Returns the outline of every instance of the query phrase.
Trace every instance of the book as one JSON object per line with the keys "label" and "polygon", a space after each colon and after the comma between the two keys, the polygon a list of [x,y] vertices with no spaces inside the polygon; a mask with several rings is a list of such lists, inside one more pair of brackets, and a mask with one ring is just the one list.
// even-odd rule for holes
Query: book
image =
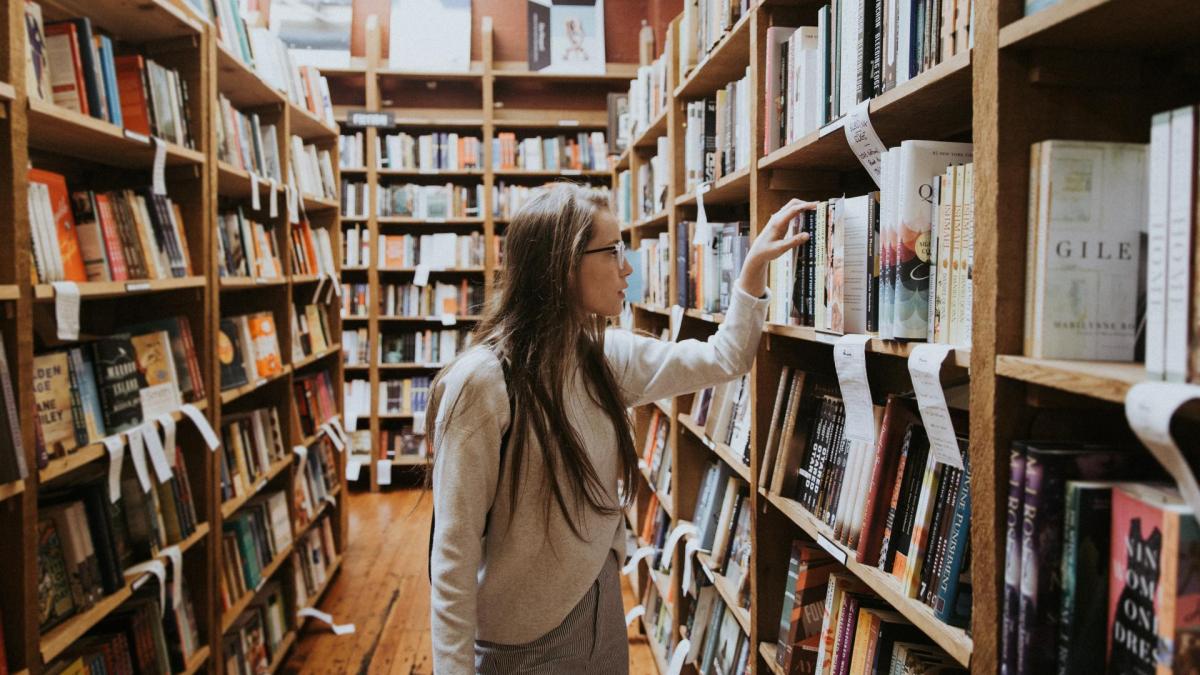
{"label": "book", "polygon": [[53,258],[51,269],[58,270],[54,274],[40,275],[43,282],[64,280],[69,281],[84,282],[88,279],[65,178],[60,174],[35,168],[28,171],[29,183],[41,185],[45,191],[42,203],[45,210],[36,225],[31,217],[31,223],[36,232],[40,226],[41,238],[48,243],[43,249],[43,257],[48,252]]}
{"label": "book", "polygon": [[5,345],[3,332],[0,330],[0,482],[4,483],[24,479],[28,473],[25,451],[18,411],[19,406],[13,386],[13,382]]}
{"label": "book", "polygon": [[245,385],[249,380],[246,367],[247,350],[251,347],[243,339],[243,335],[236,321],[231,318],[222,318],[219,325],[220,330],[217,339],[217,353],[220,370],[220,381],[222,391]]}
{"label": "book", "polygon": [[1118,483],[1099,481],[1067,481],[1065,485],[1062,569],[1062,607],[1060,612],[1057,672],[1062,674],[1106,668],[1104,654],[1093,647],[1106,639],[1111,531],[1112,527],[1112,495]]}
{"label": "book", "polygon": [[269,312],[258,312],[247,317],[250,336],[253,343],[253,352],[255,356],[255,365],[258,378],[270,377],[283,372],[283,365],[273,315]]}
{"label": "book", "polygon": [[35,356],[33,367],[34,382],[33,387],[36,408],[39,445],[39,455],[44,454],[53,459],[65,456],[76,449],[79,444],[76,434],[74,420],[75,410],[72,399],[72,387],[68,353],[63,350]]}
{"label": "book", "polygon": [[177,373],[169,336],[166,331],[156,331],[149,333],[131,335],[130,340],[134,350],[137,366],[145,385],[138,391],[141,403],[143,419],[153,419],[177,410],[181,404]]}

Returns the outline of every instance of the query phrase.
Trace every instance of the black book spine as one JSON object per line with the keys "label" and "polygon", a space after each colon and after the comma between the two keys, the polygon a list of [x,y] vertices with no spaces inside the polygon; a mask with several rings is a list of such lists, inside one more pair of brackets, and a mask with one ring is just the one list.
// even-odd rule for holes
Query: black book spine
{"label": "black book spine", "polygon": [[717,165],[716,126],[716,99],[714,95],[704,99],[703,150],[703,180],[710,183],[716,180],[718,176]]}
{"label": "black book spine", "polygon": [[956,491],[958,470],[947,466],[942,469],[942,474],[933,503],[933,512],[928,533],[928,542],[925,549],[925,558],[922,568],[918,586],[918,598],[923,602],[927,602],[928,592],[936,580],[931,574],[938,564],[942,541],[940,530],[946,514],[946,507],[953,508],[953,504],[949,504]]}
{"label": "black book spine", "polygon": [[3,418],[5,428],[1,432],[6,434],[4,441],[0,441],[0,446],[11,444],[8,448],[0,447],[0,451],[7,451],[9,457],[0,457],[0,468],[4,471],[0,475],[0,479],[6,482],[22,479],[27,475],[27,469],[15,394],[13,388],[3,338],[0,334],[0,397],[4,397],[0,404],[0,414]]}
{"label": "black book spine", "polygon": [[908,459],[913,462],[911,466],[906,468],[906,476],[904,488],[897,509],[897,517],[890,549],[887,571],[892,571],[897,553],[907,555],[909,548],[916,511],[924,478],[929,450],[927,437],[922,429],[919,438],[915,433],[913,452]]}
{"label": "black book spine", "polygon": [[883,44],[884,40],[883,19],[883,12],[884,0],[874,0],[873,5],[874,22],[873,29],[873,53],[870,72],[873,96],[878,96],[884,93],[883,86]]}

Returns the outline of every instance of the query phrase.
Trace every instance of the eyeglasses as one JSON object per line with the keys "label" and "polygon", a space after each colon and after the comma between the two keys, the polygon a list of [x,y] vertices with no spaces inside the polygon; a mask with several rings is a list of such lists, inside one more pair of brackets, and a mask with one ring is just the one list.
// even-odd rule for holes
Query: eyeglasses
{"label": "eyeglasses", "polygon": [[626,247],[624,241],[619,241],[615,244],[585,251],[584,250],[583,254],[599,253],[604,252],[612,252],[619,267],[623,268],[626,260]]}

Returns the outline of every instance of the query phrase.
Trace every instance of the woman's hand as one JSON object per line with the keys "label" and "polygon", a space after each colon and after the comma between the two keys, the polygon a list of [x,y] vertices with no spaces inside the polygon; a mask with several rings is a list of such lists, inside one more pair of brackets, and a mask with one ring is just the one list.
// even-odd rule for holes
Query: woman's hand
{"label": "woman's hand", "polygon": [[742,290],[755,297],[761,297],[765,292],[768,263],[809,240],[808,234],[803,232],[789,235],[789,225],[799,213],[815,209],[818,203],[792,199],[774,214],[752,244],[743,265],[738,282]]}

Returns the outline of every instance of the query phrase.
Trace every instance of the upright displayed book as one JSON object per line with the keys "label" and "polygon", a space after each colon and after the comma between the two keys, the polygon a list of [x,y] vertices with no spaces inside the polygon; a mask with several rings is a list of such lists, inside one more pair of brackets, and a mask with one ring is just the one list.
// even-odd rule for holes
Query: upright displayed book
{"label": "upright displayed book", "polygon": [[582,0],[566,3],[549,0],[526,0],[528,35],[528,67],[531,72],[559,73],[605,74],[605,33],[604,0]]}

